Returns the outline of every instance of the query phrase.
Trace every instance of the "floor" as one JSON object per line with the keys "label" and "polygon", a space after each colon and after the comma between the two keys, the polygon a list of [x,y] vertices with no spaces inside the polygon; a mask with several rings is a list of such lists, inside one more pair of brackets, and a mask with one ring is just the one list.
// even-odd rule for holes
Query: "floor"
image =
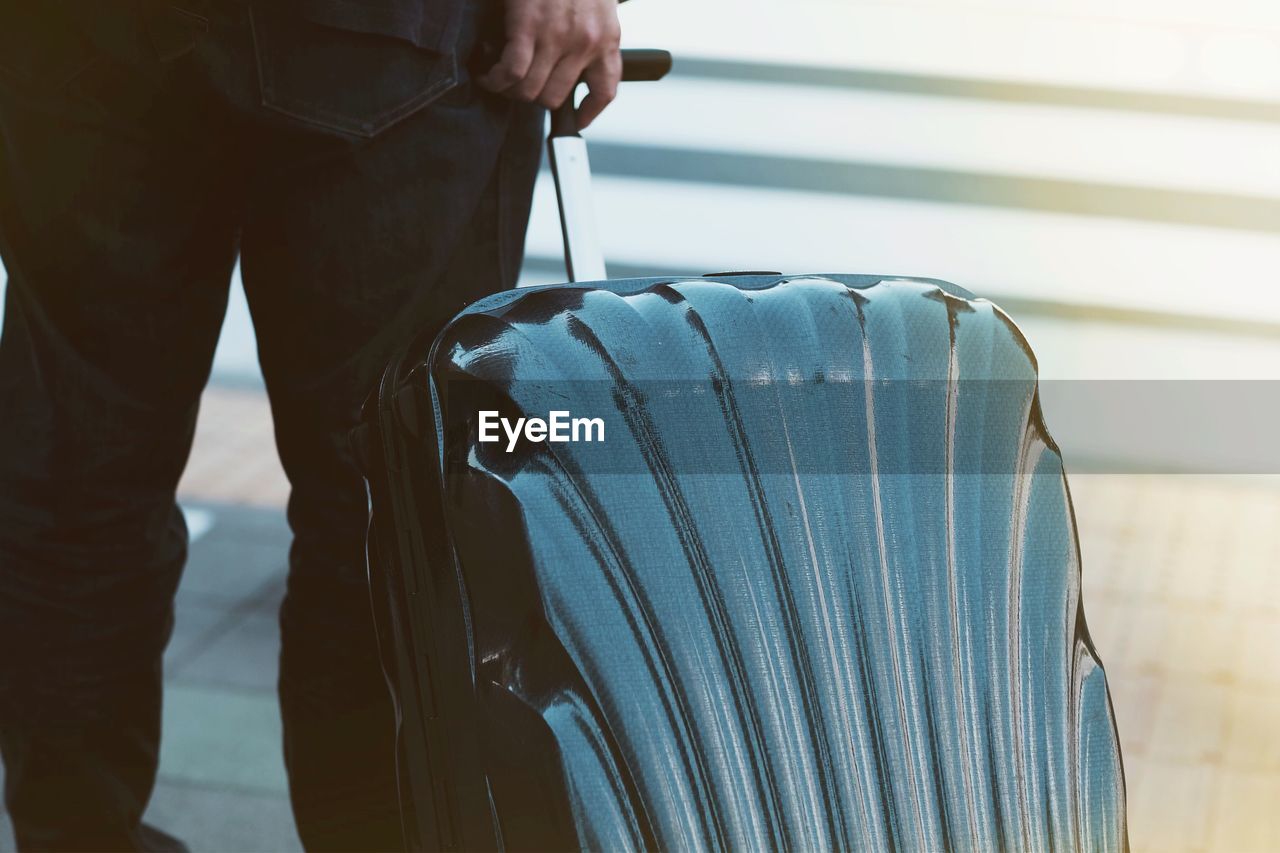
{"label": "floor", "polygon": [[[1131,841],[1134,851],[1280,851],[1280,622],[1280,489],[1261,483],[1188,476],[1082,475],[1071,482],[1081,535],[1088,620],[1111,681],[1126,767]],[[274,690],[277,640],[275,609],[282,594],[287,537],[282,507],[287,490],[272,447],[266,404],[259,390],[214,387],[206,395],[193,459],[181,491],[195,540],[179,598],[176,633],[168,653],[165,728],[160,779],[147,819],[183,837],[194,850],[279,851],[299,849],[287,803]],[[12,849],[8,829],[0,814],[0,852]]]}
{"label": "floor", "polygon": [[1280,851],[1280,679],[1280,491],[1269,485],[1173,475],[1072,477],[1071,484],[1081,537],[1086,615],[1111,683],[1126,770],[1131,841],[1134,851]]}

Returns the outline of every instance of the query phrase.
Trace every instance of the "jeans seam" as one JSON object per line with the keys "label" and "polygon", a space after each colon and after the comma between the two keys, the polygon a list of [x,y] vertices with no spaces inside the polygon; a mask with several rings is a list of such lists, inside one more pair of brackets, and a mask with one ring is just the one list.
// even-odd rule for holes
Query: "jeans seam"
{"label": "jeans seam", "polygon": [[510,169],[510,138],[515,120],[515,103],[509,103],[507,110],[508,114],[503,142],[499,152],[497,167],[497,189],[496,187],[498,261],[500,281],[504,289],[512,280],[508,263],[508,250],[509,238],[507,228],[510,218],[507,201],[509,195],[508,188]]}

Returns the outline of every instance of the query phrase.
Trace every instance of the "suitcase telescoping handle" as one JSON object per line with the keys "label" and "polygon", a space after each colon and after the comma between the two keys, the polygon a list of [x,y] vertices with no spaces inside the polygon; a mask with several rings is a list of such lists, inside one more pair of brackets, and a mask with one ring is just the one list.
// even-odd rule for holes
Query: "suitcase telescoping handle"
{"label": "suitcase telescoping handle", "polygon": [[[566,268],[569,281],[590,281],[607,279],[607,273],[602,248],[599,240],[591,195],[591,177],[586,145],[578,130],[572,95],[567,102],[552,112],[548,142],[549,161],[556,190],[565,249]],[[642,49],[622,50],[622,81],[656,81],[665,76],[672,66],[672,55],[664,50]]]}

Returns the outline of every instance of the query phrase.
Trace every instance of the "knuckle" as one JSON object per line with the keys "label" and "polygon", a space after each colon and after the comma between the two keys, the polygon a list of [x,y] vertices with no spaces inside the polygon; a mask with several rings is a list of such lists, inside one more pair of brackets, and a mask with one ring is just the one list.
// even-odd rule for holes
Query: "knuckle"
{"label": "knuckle", "polygon": [[509,49],[510,60],[511,64],[526,65],[531,59],[534,52],[534,43],[532,39],[524,37],[512,39]]}
{"label": "knuckle", "polygon": [[589,47],[595,47],[602,44],[605,35],[605,31],[598,21],[592,20],[588,20],[580,26],[578,35],[581,43]]}

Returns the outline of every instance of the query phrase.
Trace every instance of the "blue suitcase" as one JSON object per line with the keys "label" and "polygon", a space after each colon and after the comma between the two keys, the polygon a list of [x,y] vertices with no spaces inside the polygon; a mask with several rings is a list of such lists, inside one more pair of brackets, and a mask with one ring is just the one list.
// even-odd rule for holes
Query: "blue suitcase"
{"label": "blue suitcase", "polygon": [[[745,274],[572,283],[505,292],[476,302],[390,367],[367,409],[363,453],[373,502],[368,561],[382,657],[397,707],[402,810],[410,849],[609,850],[647,849],[1114,850],[1127,848],[1123,771],[1107,683],[1083,616],[1077,536],[1061,458],[1040,417],[1034,356],[1013,323],[995,306],[945,282],[880,276]],[[561,121],[552,144],[572,274],[604,269],[590,237],[582,239],[585,151]]]}

